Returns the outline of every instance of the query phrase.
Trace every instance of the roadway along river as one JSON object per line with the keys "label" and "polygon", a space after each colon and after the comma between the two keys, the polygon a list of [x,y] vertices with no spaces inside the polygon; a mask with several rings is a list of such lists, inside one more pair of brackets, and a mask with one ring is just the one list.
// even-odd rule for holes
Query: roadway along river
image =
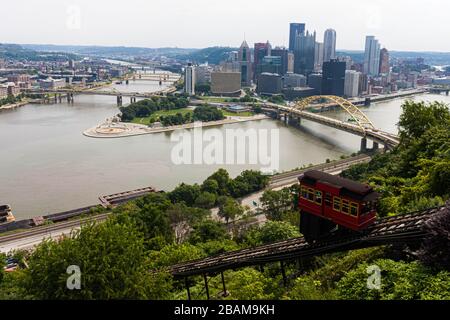
{"label": "roadway along river", "polygon": [[[169,191],[181,182],[193,183],[200,182],[220,167],[225,167],[233,177],[246,169],[260,169],[259,165],[175,165],[171,159],[171,152],[176,143],[171,141],[169,133],[156,134],[116,139],[94,139],[83,136],[81,132],[118,113],[115,97],[99,96],[76,96],[73,106],[67,103],[48,105],[28,105],[15,110],[1,111],[0,116],[0,203],[10,204],[17,219],[22,219],[62,211],[98,203],[98,196],[149,186]],[[271,120],[263,120],[223,126],[219,128],[223,133],[225,129],[279,129],[280,143],[280,172],[312,163],[321,163],[328,159],[337,159],[342,155],[358,151],[360,139],[343,132],[306,121],[302,130],[286,127],[282,123]],[[395,133],[402,100],[395,100],[375,105],[365,111],[377,127]],[[161,89],[156,82],[138,81],[129,85],[126,90],[130,92],[154,91]],[[414,99],[450,101],[446,96],[422,95]],[[347,119],[343,113],[335,112],[335,116]],[[120,91],[126,85],[115,85]]]}

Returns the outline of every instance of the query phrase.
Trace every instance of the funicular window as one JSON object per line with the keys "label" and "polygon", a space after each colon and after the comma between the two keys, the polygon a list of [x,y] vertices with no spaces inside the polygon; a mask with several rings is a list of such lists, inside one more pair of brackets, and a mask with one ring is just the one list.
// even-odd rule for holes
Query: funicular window
{"label": "funicular window", "polygon": [[307,199],[313,202],[314,200],[314,189],[310,188],[308,188],[308,197]]}
{"label": "funicular window", "polygon": [[369,201],[362,204],[362,210],[361,214],[363,215],[371,213],[374,209],[375,211],[377,206],[377,201]]}
{"label": "funicular window", "polygon": [[357,217],[358,215],[359,207],[358,209],[358,204],[353,202],[351,202],[350,205],[350,214],[353,216]]}
{"label": "funicular window", "polygon": [[315,202],[320,205],[322,205],[322,192],[320,191],[316,191],[315,198]]}
{"label": "funicular window", "polygon": [[333,206],[332,205],[332,197],[330,193],[326,193],[325,198],[325,205],[329,207]]}
{"label": "funicular window", "polygon": [[337,197],[334,197],[333,202],[333,208],[335,211],[340,212],[341,210],[341,200],[342,202],[341,198]]}
{"label": "funicular window", "polygon": [[306,200],[308,199],[308,189],[302,186],[301,189],[301,197]]}
{"label": "funicular window", "polygon": [[371,202],[365,202],[364,204],[363,202],[362,213],[364,215],[370,213],[372,209],[371,210],[372,205]]}
{"label": "funicular window", "polygon": [[350,212],[350,202],[347,200],[342,200],[342,207],[341,211],[344,213],[349,214]]}

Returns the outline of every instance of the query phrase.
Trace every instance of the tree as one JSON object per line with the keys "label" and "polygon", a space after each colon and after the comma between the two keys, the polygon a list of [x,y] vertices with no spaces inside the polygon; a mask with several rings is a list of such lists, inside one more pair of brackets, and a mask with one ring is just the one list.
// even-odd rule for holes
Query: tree
{"label": "tree", "polygon": [[153,251],[150,255],[150,267],[153,269],[161,268],[162,267],[166,267],[180,263],[205,257],[205,253],[199,248],[191,244],[187,243],[176,245],[174,244],[166,246],[159,251]]}
{"label": "tree", "polygon": [[368,271],[369,263],[361,263],[353,270],[349,272],[339,281],[337,286],[339,295],[341,299],[362,300],[396,300],[441,299],[446,300],[450,299],[450,273],[443,271],[435,273],[416,262],[409,263],[403,262],[397,262],[387,259],[380,259],[372,263],[381,269],[381,286],[380,290],[370,290],[367,285]]}
{"label": "tree", "polygon": [[258,106],[254,106],[253,109],[253,110],[256,114],[260,114],[263,113],[262,107]]}
{"label": "tree", "polygon": [[398,124],[400,131],[400,135],[403,140],[415,139],[420,138],[428,129],[441,125],[450,121],[450,113],[447,106],[445,104],[438,102],[431,103],[407,101],[402,106],[403,110]]}
{"label": "tree", "polygon": [[189,242],[193,244],[204,243],[211,240],[215,240],[219,241],[224,240],[229,238],[229,237],[225,228],[221,223],[215,221],[209,220],[205,220],[194,225],[191,233],[189,237]]}
{"label": "tree", "polygon": [[450,110],[443,104],[437,102],[429,103],[407,101],[403,106],[403,112],[400,119],[399,126],[401,141],[398,147],[391,152],[383,155],[376,155],[370,163],[355,166],[343,173],[343,177],[370,183],[381,195],[378,211],[380,216],[411,212],[417,210],[421,210],[428,206],[442,205],[444,199],[450,196],[450,129]]}
{"label": "tree", "polygon": [[261,202],[263,209],[264,213],[269,220],[278,221],[282,221],[284,213],[288,212],[289,210],[293,209],[292,206],[293,202],[289,188],[286,188],[279,191],[266,190],[261,198]]}
{"label": "tree", "polygon": [[228,187],[231,179],[228,173],[225,169],[220,169],[217,171],[209,177],[208,176],[207,180],[214,180],[217,182],[219,195],[229,195]]}
{"label": "tree", "polygon": [[[59,242],[48,240],[39,245],[28,260],[29,268],[25,270],[24,286],[27,292],[39,299],[139,299],[157,298],[151,293],[159,290],[160,298],[165,298],[168,293],[167,284],[171,284],[168,275],[163,283],[158,282],[165,287],[154,288],[155,281],[150,281],[146,259],[143,235],[138,231],[130,220],[119,223],[113,218],[105,222],[97,225],[91,224],[74,233],[72,238],[65,238]],[[69,290],[66,284],[69,276],[67,272],[68,266],[78,266],[81,273],[81,290]]]}
{"label": "tree", "polygon": [[196,92],[199,93],[209,94],[211,91],[211,85],[209,84],[196,84],[195,89]]}
{"label": "tree", "polygon": [[280,221],[268,221],[264,226],[250,230],[244,238],[244,242],[252,246],[274,243],[280,241],[286,240],[300,236],[298,229],[289,223]]}
{"label": "tree", "polygon": [[196,198],[195,203],[195,205],[201,208],[211,208],[215,205],[216,201],[216,195],[212,193],[207,192],[203,192]]}
{"label": "tree", "polygon": [[232,198],[227,198],[224,204],[220,206],[218,214],[219,214],[219,216],[225,219],[227,224],[228,224],[230,220],[233,220],[238,217],[244,214],[244,208],[236,201]]}
{"label": "tree", "polygon": [[194,111],[193,115],[193,119],[196,121],[204,121],[202,122],[216,121],[221,120],[225,118],[221,110],[220,111],[217,107],[207,106],[209,105],[205,105],[201,106],[198,106]]}
{"label": "tree", "polygon": [[[134,222],[135,226],[143,233],[146,240],[150,240],[154,238],[160,238],[156,243],[168,243],[172,242],[174,234],[171,226],[171,222],[167,213],[166,212],[172,204],[165,193],[152,193],[142,198],[138,199],[134,202],[129,203],[119,207],[114,210],[117,216],[119,222],[126,221],[130,219]],[[151,246],[150,241],[149,244]]]}
{"label": "tree", "polygon": [[193,185],[189,185],[182,183],[171,192],[169,193],[169,197],[170,199],[173,203],[182,202],[189,206],[193,206],[195,203],[195,201],[200,194],[200,188],[197,184]]}
{"label": "tree", "polygon": [[207,192],[214,194],[219,194],[219,185],[217,181],[218,180],[211,179],[209,178],[205,180],[202,185],[201,188],[202,191]]}
{"label": "tree", "polygon": [[250,268],[247,268],[242,270],[234,272],[228,274],[228,289],[230,293],[228,299],[239,300],[268,300],[273,299],[273,295],[267,292],[270,280],[261,273],[254,269]]}
{"label": "tree", "polygon": [[240,246],[237,243],[230,239],[226,238],[223,239],[211,240],[210,240],[206,242],[200,242],[196,244],[196,246],[201,248],[207,255],[207,256],[211,256],[221,254],[227,252],[240,250]]}

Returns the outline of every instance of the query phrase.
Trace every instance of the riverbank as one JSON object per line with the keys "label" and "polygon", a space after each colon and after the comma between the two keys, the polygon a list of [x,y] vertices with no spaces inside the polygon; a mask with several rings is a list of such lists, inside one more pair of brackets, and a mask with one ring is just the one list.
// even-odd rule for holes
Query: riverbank
{"label": "riverbank", "polygon": [[428,93],[427,89],[419,88],[417,89],[403,90],[398,92],[387,94],[374,95],[362,98],[349,99],[349,101],[358,106],[364,105],[367,103],[366,99],[369,99],[370,103],[377,103],[396,99],[401,98],[412,97],[414,96]]}
{"label": "riverbank", "polygon": [[29,102],[27,99],[26,101],[22,101],[17,103],[0,106],[0,110],[8,110],[13,109],[24,106],[25,105],[29,103]]}
{"label": "riverbank", "polygon": [[[98,125],[83,132],[83,135],[93,138],[118,138],[150,134],[175,131],[176,130],[187,130],[195,128],[196,123],[192,123],[174,126],[153,128],[148,126],[134,123],[114,122],[110,119],[108,119],[103,123]],[[223,120],[207,122],[202,122],[202,127],[210,127],[252,121],[268,119],[270,118],[265,115],[256,115],[249,117],[237,117],[239,116],[228,117]]]}

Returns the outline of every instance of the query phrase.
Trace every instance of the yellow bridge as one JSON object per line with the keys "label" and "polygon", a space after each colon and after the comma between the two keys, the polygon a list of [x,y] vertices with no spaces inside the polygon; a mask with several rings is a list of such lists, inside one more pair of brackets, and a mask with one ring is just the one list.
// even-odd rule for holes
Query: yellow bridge
{"label": "yellow bridge", "polygon": [[[399,144],[399,139],[396,135],[377,129],[370,119],[356,106],[346,99],[336,96],[327,95],[325,96],[314,96],[303,99],[287,106],[270,103],[263,103],[263,108],[277,112],[277,118],[284,118],[285,123],[290,122],[300,121],[304,119],[322,124],[357,135],[362,137],[361,146],[361,151],[367,150],[367,139],[372,140],[376,149],[379,144],[385,145],[385,149],[391,149]],[[353,123],[339,120],[308,111],[306,111],[318,106],[313,102],[328,101],[333,105],[339,107],[347,113],[351,118]]]}

